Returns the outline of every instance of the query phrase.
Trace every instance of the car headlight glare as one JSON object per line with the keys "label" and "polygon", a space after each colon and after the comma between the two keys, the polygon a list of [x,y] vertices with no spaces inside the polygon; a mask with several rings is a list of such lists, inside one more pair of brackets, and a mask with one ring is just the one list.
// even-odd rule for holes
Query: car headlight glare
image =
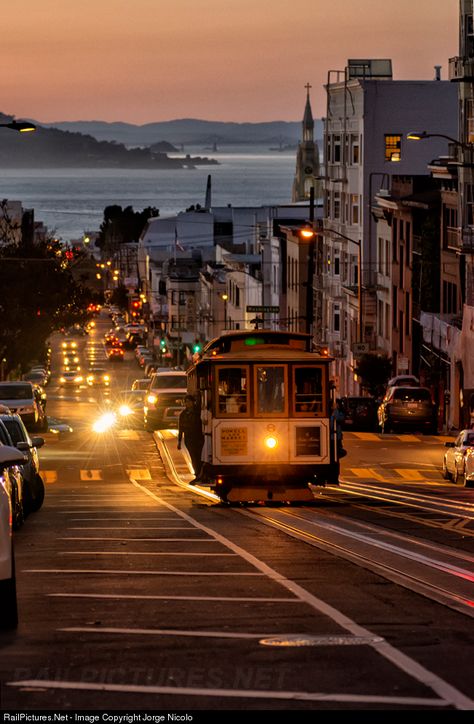
{"label": "car headlight glare", "polygon": [[119,414],[124,417],[129,416],[129,415],[133,414],[133,410],[126,404],[124,404],[119,407]]}
{"label": "car headlight glare", "polygon": [[151,404],[156,404],[158,400],[158,396],[153,394],[151,394],[147,396],[147,402],[149,402]]}

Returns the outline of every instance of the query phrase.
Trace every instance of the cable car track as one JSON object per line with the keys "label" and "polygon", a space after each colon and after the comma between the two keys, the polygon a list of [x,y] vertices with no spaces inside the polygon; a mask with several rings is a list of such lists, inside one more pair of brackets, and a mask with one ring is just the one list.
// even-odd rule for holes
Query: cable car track
{"label": "cable car track", "polygon": [[[466,615],[474,618],[474,557],[468,553],[417,538],[370,523],[352,519],[320,507],[275,505],[229,505],[229,510],[275,528],[293,537],[376,573],[396,584],[416,592]],[[474,505],[468,501],[460,501],[449,498],[443,499],[415,491],[401,490],[379,484],[350,483],[342,481],[340,485],[316,489],[315,502],[319,499],[345,503],[344,496],[349,496],[351,506],[367,509],[375,513],[381,513],[369,500],[397,505],[401,511],[383,509],[382,513],[437,527],[446,527],[450,524],[410,516],[401,509],[405,506],[416,510],[445,516],[450,522],[462,519],[471,522],[474,518]],[[177,485],[212,503],[222,504],[210,490],[196,485],[188,485],[179,474],[163,437],[159,446],[167,463],[168,475]],[[453,528],[454,532],[473,537],[474,531]],[[353,496],[364,496],[365,502],[354,501]]]}

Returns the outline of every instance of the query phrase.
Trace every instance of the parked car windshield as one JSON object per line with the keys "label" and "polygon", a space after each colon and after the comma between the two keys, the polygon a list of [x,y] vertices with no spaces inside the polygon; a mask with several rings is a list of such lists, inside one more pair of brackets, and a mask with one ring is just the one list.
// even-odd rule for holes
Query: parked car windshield
{"label": "parked car windshield", "polygon": [[394,399],[398,399],[403,401],[412,402],[422,402],[431,401],[431,396],[429,390],[424,389],[420,389],[414,388],[409,390],[400,388],[395,390],[394,395]]}
{"label": "parked car windshield", "polygon": [[4,419],[3,421],[7,429],[15,446],[19,442],[25,441],[25,436],[22,429],[17,420],[13,419]]}
{"label": "parked car windshield", "polygon": [[10,384],[0,384],[0,399],[17,400],[32,398],[32,389],[31,385],[19,384],[14,385]]}

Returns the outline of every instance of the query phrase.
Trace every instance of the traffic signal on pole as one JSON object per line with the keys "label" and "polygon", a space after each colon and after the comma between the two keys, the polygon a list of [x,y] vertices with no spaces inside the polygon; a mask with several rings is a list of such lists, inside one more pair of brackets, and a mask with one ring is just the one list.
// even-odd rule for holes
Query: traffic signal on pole
{"label": "traffic signal on pole", "polygon": [[192,350],[195,354],[200,352],[202,350],[202,346],[199,340],[195,340]]}
{"label": "traffic signal on pole", "polygon": [[167,343],[165,338],[162,338],[160,341],[160,351],[162,354],[166,352],[167,350]]}

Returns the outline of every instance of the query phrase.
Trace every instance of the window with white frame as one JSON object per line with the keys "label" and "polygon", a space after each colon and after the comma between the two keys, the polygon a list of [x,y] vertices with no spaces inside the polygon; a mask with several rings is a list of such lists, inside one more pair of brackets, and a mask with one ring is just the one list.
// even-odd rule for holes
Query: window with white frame
{"label": "window with white frame", "polygon": [[355,194],[351,194],[351,222],[354,226],[359,224],[359,195]]}
{"label": "window with white frame", "polygon": [[333,218],[336,219],[340,219],[341,207],[340,191],[336,191],[334,192],[333,205]]}
{"label": "window with white frame", "polygon": [[333,331],[336,332],[340,332],[340,305],[338,304],[334,304],[333,309]]}
{"label": "window with white frame", "polygon": [[355,134],[351,134],[351,157],[350,155],[352,165],[359,165],[360,161],[360,155],[359,136]]}

